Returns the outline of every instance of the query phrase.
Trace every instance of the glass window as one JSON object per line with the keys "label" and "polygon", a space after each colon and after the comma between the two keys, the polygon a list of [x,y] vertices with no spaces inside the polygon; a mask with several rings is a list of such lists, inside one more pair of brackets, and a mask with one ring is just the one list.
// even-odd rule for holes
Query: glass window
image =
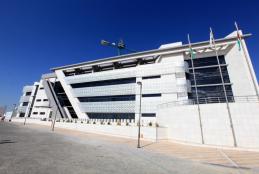
{"label": "glass window", "polygon": [[[221,84],[222,82],[219,67],[210,67],[212,68],[195,69],[196,84],[198,85],[215,84]],[[230,83],[229,75],[228,74],[227,68],[228,67],[225,66],[221,67],[222,74],[224,81],[224,83]],[[192,85],[194,85],[194,81],[193,70],[190,70],[189,80],[190,80]]]}
{"label": "glass window", "polygon": [[156,117],[156,114],[154,113],[144,113],[143,112],[142,117]]}
{"label": "glass window", "polygon": [[161,93],[156,93],[158,94],[143,94],[142,97],[161,97]]}
{"label": "glass window", "polygon": [[23,102],[22,106],[28,106],[29,103],[27,102]]}
{"label": "glass window", "polygon": [[25,115],[25,113],[21,113],[20,112],[19,117],[24,117]]}
{"label": "glass window", "polygon": [[[218,65],[217,59],[216,56],[211,57],[199,58],[193,59],[194,68],[195,67],[200,67],[205,66]],[[225,60],[224,55],[220,55],[222,56],[219,56],[219,60],[220,64],[226,64]],[[189,68],[192,68],[191,60],[189,59],[190,60],[186,60],[189,66]]]}
{"label": "glass window", "polygon": [[[197,87],[197,90],[199,98],[199,103],[213,103],[226,102],[225,93],[224,95],[223,85],[219,85],[215,86],[211,86],[201,87]],[[231,85],[225,85],[227,96],[229,102],[234,102],[232,90]],[[192,87],[192,93],[190,97],[192,99],[196,100],[196,94],[195,87]]]}
{"label": "glass window", "polygon": [[37,115],[39,113],[37,112],[33,112],[33,115]]}
{"label": "glass window", "polygon": [[74,88],[81,88],[88,87],[103,86],[114,85],[125,84],[136,83],[136,78],[134,77],[135,78],[131,78],[117,79],[109,80],[101,81],[87,82],[81,83],[71,84],[71,87]]}
{"label": "glass window", "polygon": [[45,112],[40,112],[40,115],[45,115]]}
{"label": "glass window", "polygon": [[152,79],[161,78],[161,75],[158,75],[154,76],[148,76],[142,77],[143,80],[148,79]]}
{"label": "glass window", "polygon": [[86,113],[90,119],[134,119],[135,117],[135,113]]}
{"label": "glass window", "polygon": [[29,96],[31,95],[31,92],[25,92],[27,93],[24,95]]}
{"label": "glass window", "polygon": [[[203,58],[193,59],[193,61],[195,69],[195,73],[199,103],[213,103],[226,102],[226,98],[224,93],[223,86],[221,78],[220,70],[218,66],[217,58],[214,56],[215,57],[211,57]],[[231,83],[228,72],[224,56],[219,56],[219,59],[223,78],[227,95],[227,100],[230,102],[234,102],[232,88],[230,83]],[[194,80],[193,70],[189,68],[189,75],[187,79],[190,80],[192,86],[192,90],[191,94],[188,94],[188,98],[193,99],[194,102],[198,102],[196,100],[196,93],[194,85],[195,85]],[[188,63],[190,68],[192,67],[191,60],[187,60]],[[214,67],[206,67],[208,66],[212,66],[215,65]]]}
{"label": "glass window", "polygon": [[82,102],[102,102],[117,101],[134,101],[135,99],[135,95],[118,95],[116,96],[104,96],[88,97],[78,97],[79,101]]}

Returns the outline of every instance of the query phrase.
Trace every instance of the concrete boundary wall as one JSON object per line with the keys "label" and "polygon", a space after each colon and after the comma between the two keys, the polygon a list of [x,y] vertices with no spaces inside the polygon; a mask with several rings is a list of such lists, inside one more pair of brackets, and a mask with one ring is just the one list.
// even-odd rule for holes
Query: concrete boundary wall
{"label": "concrete boundary wall", "polygon": [[[163,108],[159,108],[157,116],[157,122],[161,125],[167,127],[168,135],[168,139],[190,143],[195,143],[202,144],[201,137],[201,129],[200,125],[197,105],[186,105],[184,106],[174,106]],[[200,105],[201,115],[202,131],[205,145],[211,145],[232,147],[234,146],[233,135],[231,129],[229,117],[227,110],[227,107],[225,103],[217,103],[215,104],[208,104]],[[235,134],[237,142],[237,147],[244,148],[252,148],[259,149],[259,103],[230,103],[230,108],[233,124]]]}
{"label": "concrete boundary wall", "polygon": [[[55,122],[55,127],[85,132],[115,136],[120,137],[131,138],[136,139],[138,134],[138,127],[136,126],[126,126],[120,125],[122,126],[112,125],[106,125],[90,124],[86,124],[86,122],[82,123],[78,121],[77,123]],[[142,139],[156,141],[156,140],[160,140],[167,139],[167,133],[166,128],[162,127],[148,127],[144,126],[146,127],[141,127],[141,135]],[[49,126],[51,130],[51,121],[41,121],[38,119],[30,119],[28,118],[26,122],[29,123],[42,125]],[[11,120],[14,122],[18,122],[23,123],[25,119],[21,119],[15,118]]]}

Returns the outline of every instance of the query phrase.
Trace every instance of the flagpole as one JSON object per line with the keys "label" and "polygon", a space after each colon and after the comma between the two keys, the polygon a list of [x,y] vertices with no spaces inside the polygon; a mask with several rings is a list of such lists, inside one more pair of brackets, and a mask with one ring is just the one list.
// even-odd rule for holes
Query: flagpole
{"label": "flagpole", "polygon": [[237,34],[237,38],[239,41],[243,51],[245,57],[246,63],[248,67],[250,75],[252,79],[256,94],[259,100],[259,94],[257,84],[255,80],[252,72],[251,67],[248,60],[249,60],[248,55],[245,49],[244,43],[242,42],[242,38],[240,36],[239,29],[237,24],[235,21],[235,25]]}
{"label": "flagpole", "polygon": [[196,101],[198,108],[199,119],[200,127],[201,134],[202,144],[204,144],[203,129],[201,119],[201,115],[199,102],[199,98],[197,89],[196,76],[194,67],[193,58],[194,58],[193,55],[193,51],[191,45],[190,37],[188,33],[187,38],[188,36],[188,41],[190,53],[191,59],[192,68],[194,80],[195,91],[196,95]]}
{"label": "flagpole", "polygon": [[211,39],[214,49],[217,60],[218,66],[220,72],[221,82],[222,80],[223,89],[225,97],[227,108],[228,113],[230,122],[230,125],[232,133],[234,144],[235,147],[237,147],[237,145],[235,133],[233,125],[232,117],[231,114],[228,100],[226,91],[225,84],[223,77],[221,68],[218,54],[218,50],[217,52],[214,36],[212,30],[212,28],[210,28],[210,31]]}

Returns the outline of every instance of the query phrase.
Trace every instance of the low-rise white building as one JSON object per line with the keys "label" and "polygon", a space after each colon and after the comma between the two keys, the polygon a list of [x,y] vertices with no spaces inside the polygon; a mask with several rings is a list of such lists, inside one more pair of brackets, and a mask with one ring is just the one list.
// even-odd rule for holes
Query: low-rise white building
{"label": "low-rise white building", "polygon": [[[258,85],[256,77],[244,39],[251,35],[242,35],[241,48],[237,44],[237,33],[234,32],[224,38],[216,40],[216,49],[212,48],[209,41],[193,43],[191,49],[195,55],[191,60],[190,45],[179,42],[163,45],[158,49],[91,61],[76,64],[53,68],[53,77],[43,77],[38,86],[49,84],[49,89],[38,92],[32,112],[44,112],[52,118],[51,112],[59,112],[59,118],[97,119],[106,120],[122,119],[137,120],[140,116],[143,123],[153,122],[167,129],[167,139],[201,144],[259,148],[259,116]],[[50,100],[52,95],[53,102],[41,101],[45,99]]]}
{"label": "low-rise white building", "polygon": [[17,116],[20,117],[28,117],[31,113],[35,100],[35,97],[37,93],[39,84],[37,83],[39,82],[35,82],[33,85],[29,86],[24,86],[23,89],[22,93],[23,93],[21,97],[20,96],[19,104],[17,110]]}

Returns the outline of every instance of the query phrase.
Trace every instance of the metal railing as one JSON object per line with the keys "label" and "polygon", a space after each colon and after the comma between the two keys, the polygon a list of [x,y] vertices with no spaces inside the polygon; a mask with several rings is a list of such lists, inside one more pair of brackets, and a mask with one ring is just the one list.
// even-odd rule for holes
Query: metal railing
{"label": "metal railing", "polygon": [[[129,126],[137,126],[138,124],[138,122],[134,119],[73,119],[63,118],[59,118],[55,120],[57,121],[55,122],[62,123],[67,123],[80,124],[99,125],[104,125]],[[142,120],[141,125],[141,126],[152,127],[158,127],[158,123],[154,120]],[[49,122],[53,122],[54,119],[52,118],[40,118],[30,117],[26,119],[41,121]],[[24,117],[18,117],[14,119],[24,119]]]}
{"label": "metal railing", "polygon": [[[259,103],[259,96],[253,95],[249,95],[247,96],[227,96],[228,102],[231,103]],[[198,102],[194,99],[189,99],[187,100],[175,101],[164,103],[158,105],[158,108],[164,108],[173,106],[190,105],[196,105],[197,103]],[[222,103],[226,103],[226,98],[224,97],[209,97],[205,98],[199,98],[199,104],[205,104]]]}

